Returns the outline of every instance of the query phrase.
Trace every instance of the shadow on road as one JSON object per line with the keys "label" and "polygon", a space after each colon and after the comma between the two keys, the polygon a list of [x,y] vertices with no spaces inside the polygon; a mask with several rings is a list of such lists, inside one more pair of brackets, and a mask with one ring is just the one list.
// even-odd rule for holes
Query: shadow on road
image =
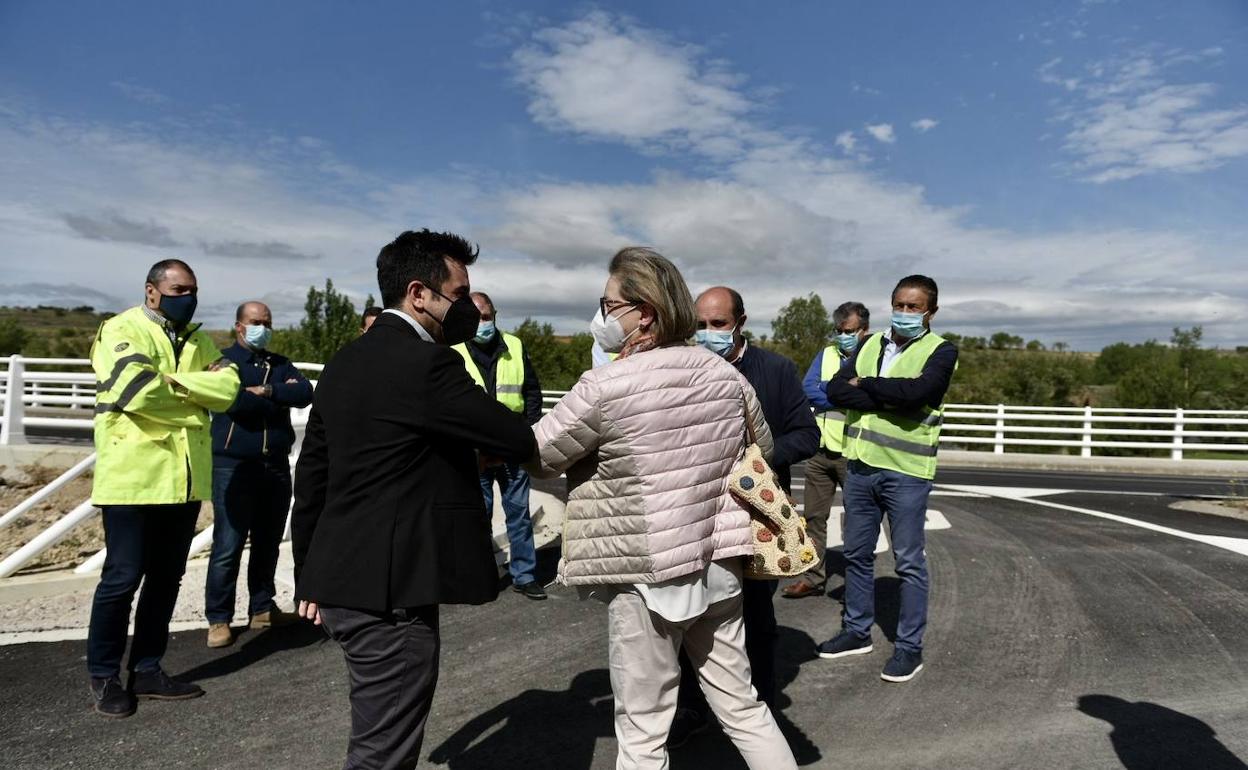
{"label": "shadow on road", "polygon": [[1116,696],[1093,694],[1079,697],[1078,710],[1089,716],[1108,722],[1112,727],[1109,737],[1119,759],[1127,770],[1199,768],[1203,770],[1226,770],[1248,768],[1246,764],[1229,751],[1217,738],[1214,730],[1204,721],[1150,702],[1130,702]]}
{"label": "shadow on road", "polygon": [[[793,752],[799,766],[816,765],[823,758],[820,750],[786,712],[792,705],[792,699],[783,692],[799,675],[802,664],[816,659],[815,642],[806,632],[780,625],[777,630],[776,688],[777,688],[775,717]],[[702,768],[713,767],[723,770],[742,768],[746,766],[733,744],[718,728],[696,736],[685,745],[671,752],[671,764],[673,768]]]}
{"label": "shadow on road", "polygon": [[596,740],[600,737],[614,737],[613,706],[608,669],[600,668],[578,673],[564,691],[529,690],[475,717],[430,752],[429,761],[456,770],[493,769],[503,767],[586,769],[592,765]]}
{"label": "shadow on road", "polygon": [[207,680],[229,675],[248,667],[278,652],[300,649],[316,643],[328,641],[328,637],[320,627],[301,621],[293,625],[261,631],[244,631],[241,643],[237,642],[233,652],[201,664],[178,675],[180,680],[193,682]]}

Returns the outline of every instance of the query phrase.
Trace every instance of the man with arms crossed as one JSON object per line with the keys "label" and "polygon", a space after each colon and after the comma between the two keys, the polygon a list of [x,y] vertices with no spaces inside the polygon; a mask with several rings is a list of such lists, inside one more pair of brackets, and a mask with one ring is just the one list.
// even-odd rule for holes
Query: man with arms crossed
{"label": "man with arms crossed", "polygon": [[841,633],[817,647],[819,656],[828,660],[872,651],[871,630],[874,619],[874,552],[883,516],[888,516],[897,575],[901,578],[900,607],[894,653],[880,675],[888,682],[907,682],[922,669],[923,635],[927,619],[929,582],[924,531],[927,502],[935,472],[944,398],[957,365],[958,349],[929,329],[938,307],[937,283],[922,274],[903,277],[892,293],[891,329],[871,336],[827,385],[828,402],[846,411],[848,472],[845,484],[844,551],[846,562],[846,591]]}
{"label": "man with arms crossed", "polygon": [[[223,411],[233,403],[240,387],[237,367],[221,357],[210,337],[191,322],[197,305],[198,282],[190,266],[171,258],[154,264],[146,275],[145,302],[102,323],[91,350],[91,362],[98,381],[94,423],[96,462],[91,501],[102,509],[107,555],[93,601],[87,646],[87,663],[96,713],[111,717],[128,717],[136,711],[136,699],[186,700],[203,695],[201,687],[169,678],[159,665],[168,643],[169,628],[202,500],[210,498],[212,458],[209,410]],[[139,595],[128,665],[131,680],[125,688],[120,682],[120,668],[135,591]]]}

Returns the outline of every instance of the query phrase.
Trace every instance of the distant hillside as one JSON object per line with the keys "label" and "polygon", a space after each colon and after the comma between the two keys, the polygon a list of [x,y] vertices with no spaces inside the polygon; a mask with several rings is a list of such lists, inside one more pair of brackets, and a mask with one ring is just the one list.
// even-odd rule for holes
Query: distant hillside
{"label": "distant hillside", "polygon": [[99,313],[87,305],[70,309],[57,307],[41,306],[36,308],[0,307],[0,355],[20,354],[31,357],[58,357],[79,358],[86,357],[93,337],[100,323],[113,313]]}
{"label": "distant hillside", "polygon": [[[42,306],[32,308],[0,306],[0,357],[16,353],[29,357],[84,358],[88,356],[93,338],[100,324],[114,314],[99,312],[88,306],[69,308]],[[227,343],[231,335],[230,330],[206,330],[219,345]]]}

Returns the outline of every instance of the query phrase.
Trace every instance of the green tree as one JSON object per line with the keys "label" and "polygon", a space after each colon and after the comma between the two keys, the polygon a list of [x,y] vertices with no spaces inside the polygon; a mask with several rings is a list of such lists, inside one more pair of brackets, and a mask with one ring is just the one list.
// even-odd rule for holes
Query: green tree
{"label": "green tree", "polygon": [[28,340],[29,336],[15,318],[0,319],[0,356],[7,356],[15,354],[21,354]]}
{"label": "green tree", "polygon": [[1038,340],[1033,339],[1026,344],[1026,350],[1034,352],[1039,351],[1044,351],[1045,347],[1043,343]]}
{"label": "green tree", "polygon": [[592,337],[586,333],[581,333],[569,338],[556,336],[550,323],[541,324],[527,317],[513,332],[524,344],[526,354],[532,364],[543,390],[569,390],[591,364]]}
{"label": "green tree", "polygon": [[[331,279],[327,279],[324,290],[319,290],[314,286],[309,287],[305,305],[305,315],[297,327],[278,330],[270,347],[295,360],[324,363],[329,361],[340,348],[358,336],[360,319],[353,304],[346,295],[336,290]],[[366,301],[366,306],[372,304],[373,298],[370,293]]]}
{"label": "green tree", "polygon": [[994,350],[1004,350],[1021,348],[1023,344],[1023,338],[1006,332],[1001,331],[993,334],[989,340],[989,347]]}
{"label": "green tree", "polygon": [[801,371],[805,371],[819,351],[826,347],[835,329],[820,296],[814,292],[805,297],[795,297],[782,309],[772,323],[771,347],[793,360]]}

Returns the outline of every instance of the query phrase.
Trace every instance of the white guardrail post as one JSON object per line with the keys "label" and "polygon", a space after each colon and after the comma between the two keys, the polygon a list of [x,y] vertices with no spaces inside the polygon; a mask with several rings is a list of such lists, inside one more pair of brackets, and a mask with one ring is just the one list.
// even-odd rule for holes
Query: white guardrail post
{"label": "white guardrail post", "polygon": [[24,384],[23,377],[24,363],[21,356],[16,354],[9,357],[3,406],[3,422],[0,426],[0,445],[27,444],[25,436],[24,403]]}
{"label": "white guardrail post", "polygon": [[1174,434],[1173,443],[1171,453],[1171,460],[1181,461],[1183,458],[1183,439],[1184,409],[1180,407],[1175,409]]}
{"label": "white guardrail post", "polygon": [[1093,452],[1092,447],[1093,408],[1089,405],[1084,407],[1084,419],[1080,453],[1082,457],[1087,458],[1091,457]]}
{"label": "white guardrail post", "polygon": [[1005,426],[1005,420],[1006,412],[1004,404],[998,404],[996,414],[997,418],[996,423],[995,443],[993,450],[994,454],[1004,454]]}

